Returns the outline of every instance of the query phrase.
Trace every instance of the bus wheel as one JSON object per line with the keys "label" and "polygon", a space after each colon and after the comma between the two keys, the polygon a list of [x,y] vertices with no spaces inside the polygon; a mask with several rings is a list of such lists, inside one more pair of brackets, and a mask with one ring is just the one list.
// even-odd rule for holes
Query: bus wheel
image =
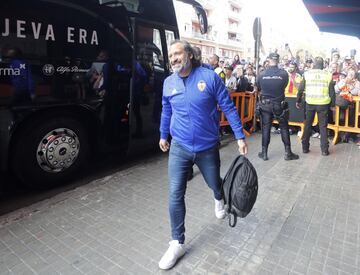
{"label": "bus wheel", "polygon": [[82,125],[77,121],[69,118],[56,118],[32,124],[21,132],[17,140],[12,158],[13,167],[15,172],[23,181],[27,185],[33,188],[41,189],[50,188],[60,184],[63,184],[75,174],[85,162],[88,151],[88,139],[86,131]]}

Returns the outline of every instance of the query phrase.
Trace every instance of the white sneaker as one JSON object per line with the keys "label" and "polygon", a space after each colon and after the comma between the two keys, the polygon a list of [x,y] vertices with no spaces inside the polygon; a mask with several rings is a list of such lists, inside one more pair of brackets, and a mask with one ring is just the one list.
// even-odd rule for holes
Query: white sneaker
{"label": "white sneaker", "polygon": [[224,202],[221,198],[221,200],[218,200],[214,199],[215,203],[215,216],[219,219],[223,219],[225,216],[225,211]]}
{"label": "white sneaker", "polygon": [[172,268],[176,263],[178,259],[179,259],[184,255],[186,251],[184,245],[185,244],[180,244],[178,240],[173,240],[169,242],[169,247],[159,262],[159,268],[165,270]]}
{"label": "white sneaker", "polygon": [[312,138],[318,138],[320,134],[317,132],[315,132],[312,136]]}

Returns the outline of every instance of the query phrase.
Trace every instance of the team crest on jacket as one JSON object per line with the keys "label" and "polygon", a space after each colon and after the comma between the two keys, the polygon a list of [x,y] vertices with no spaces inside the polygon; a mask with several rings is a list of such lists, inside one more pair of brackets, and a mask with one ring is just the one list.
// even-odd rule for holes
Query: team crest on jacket
{"label": "team crest on jacket", "polygon": [[201,80],[200,80],[197,85],[198,89],[202,92],[205,90],[206,86],[206,85],[205,81]]}

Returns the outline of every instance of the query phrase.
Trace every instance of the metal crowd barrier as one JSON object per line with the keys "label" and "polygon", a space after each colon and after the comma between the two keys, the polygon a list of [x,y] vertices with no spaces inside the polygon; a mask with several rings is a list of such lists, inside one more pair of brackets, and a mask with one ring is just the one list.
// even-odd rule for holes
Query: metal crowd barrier
{"label": "metal crowd barrier", "polygon": [[358,96],[353,96],[353,97],[355,104],[355,109],[354,126],[350,126],[349,123],[349,106],[345,111],[345,119],[344,123],[341,123],[340,118],[340,110],[339,106],[336,106],[334,124],[328,124],[327,128],[333,130],[334,132],[333,144],[335,145],[338,141],[340,132],[360,133],[359,118],[360,114],[359,109],[360,103],[360,97]]}
{"label": "metal crowd barrier", "polygon": [[[360,133],[359,117],[360,115],[360,96],[355,96],[353,97],[355,104],[355,110],[354,125],[349,125],[349,107],[345,111],[345,119],[343,123],[340,118],[340,108],[336,105],[334,124],[328,124],[328,129],[334,130],[334,137],[333,142],[334,146],[338,141],[340,132]],[[235,92],[230,94],[238,112],[243,125],[248,123],[252,123],[254,115],[254,111],[255,97],[254,93],[250,92]],[[289,104],[290,112],[289,125],[293,126],[297,126],[301,128],[302,135],[304,132],[304,110],[302,109],[299,110],[295,108],[296,97],[287,95],[286,98]],[[226,118],[223,112],[221,112],[220,119],[220,126],[225,126],[230,125]],[[245,134],[249,137],[251,133],[251,129],[249,130],[244,129]],[[317,114],[314,119],[313,126],[315,126],[318,122]],[[275,119],[273,123],[278,123]],[[302,137],[300,135],[300,140]]]}
{"label": "metal crowd barrier", "polygon": [[[243,125],[247,123],[253,123],[254,114],[255,94],[252,92],[234,92],[230,94],[230,95],[238,111],[241,120]],[[304,109],[296,109],[295,105],[296,99],[296,95],[286,95],[286,101],[288,102],[290,111],[289,125],[293,126],[297,126],[301,128],[301,132],[304,132]],[[229,125],[229,123],[224,115],[221,111],[220,120],[220,126],[225,126]],[[244,129],[245,134],[248,136],[251,134],[252,126],[249,130]],[[313,126],[315,126],[318,122],[316,115],[314,119]],[[273,123],[278,124],[278,121],[274,120]]]}
{"label": "metal crowd barrier", "polygon": [[[251,123],[253,119],[254,115],[254,107],[255,97],[254,93],[248,92],[234,92],[230,94],[230,95],[238,111],[242,124],[244,125],[247,123]],[[220,119],[220,126],[225,126],[229,125],[229,123],[226,118],[223,112],[221,112]],[[251,134],[248,130],[244,129],[244,133],[248,136]]]}
{"label": "metal crowd barrier", "polygon": [[[295,126],[300,127],[301,134],[298,139],[302,139],[304,131],[305,125],[305,113],[304,106],[301,107],[303,108],[297,109],[296,106],[296,95],[294,94],[285,94],[285,99],[288,103],[289,109],[289,120],[288,122],[289,126]],[[318,118],[316,113],[313,121],[312,126],[316,126],[318,123]],[[306,104],[303,101],[302,105]],[[276,120],[275,123],[279,123]]]}

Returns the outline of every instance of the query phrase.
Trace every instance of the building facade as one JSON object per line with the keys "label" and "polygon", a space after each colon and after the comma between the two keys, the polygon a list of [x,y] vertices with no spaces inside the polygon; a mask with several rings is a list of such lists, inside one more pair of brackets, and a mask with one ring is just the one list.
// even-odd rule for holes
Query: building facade
{"label": "building facade", "polygon": [[242,20],[243,0],[198,0],[206,10],[208,21],[208,34],[201,34],[197,16],[193,8],[190,6],[174,0],[180,34],[181,38],[187,40],[192,44],[201,48],[204,61],[206,62],[209,57],[213,54],[217,54],[222,59],[229,62],[233,59],[235,55],[239,55],[240,58],[244,58],[244,44],[242,32]]}

